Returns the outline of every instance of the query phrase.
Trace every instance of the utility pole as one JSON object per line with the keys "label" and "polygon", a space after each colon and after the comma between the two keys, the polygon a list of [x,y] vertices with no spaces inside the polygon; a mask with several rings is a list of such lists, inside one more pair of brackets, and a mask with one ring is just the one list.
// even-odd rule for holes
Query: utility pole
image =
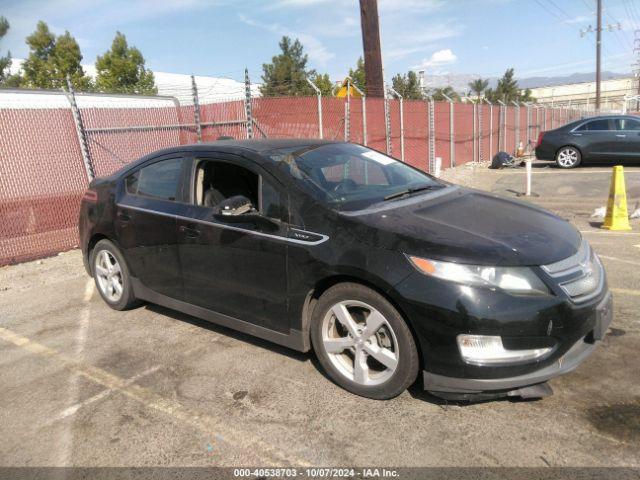
{"label": "utility pole", "polygon": [[[595,108],[596,114],[599,114],[601,105],[601,57],[602,35],[603,28],[602,23],[602,0],[596,0],[597,6],[596,17],[597,15],[597,25],[595,29],[596,37],[596,89]],[[619,22],[615,25],[609,24],[606,25],[606,29],[610,32],[614,30],[622,30],[621,24]],[[587,34],[594,31],[592,25],[589,25],[589,27],[580,31],[581,38]]]}
{"label": "utility pole", "polygon": [[632,65],[637,84],[636,93],[637,91],[638,98],[636,101],[636,111],[640,111],[640,29],[636,29],[634,33],[635,36],[634,41],[634,53],[636,57],[636,62]]}
{"label": "utility pole", "polygon": [[369,97],[382,97],[385,95],[380,40],[377,0],[359,0],[360,6],[361,22],[364,56],[366,83],[366,95]]}
{"label": "utility pole", "polygon": [[596,96],[595,103],[596,113],[600,114],[601,96],[601,45],[602,23],[602,0],[597,0],[597,18],[596,41]]}

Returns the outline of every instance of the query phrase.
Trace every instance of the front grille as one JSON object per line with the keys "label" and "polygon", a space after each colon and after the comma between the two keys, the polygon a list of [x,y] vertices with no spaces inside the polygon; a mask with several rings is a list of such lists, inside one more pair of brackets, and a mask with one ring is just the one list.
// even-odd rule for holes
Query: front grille
{"label": "front grille", "polygon": [[578,252],[572,256],[554,263],[542,266],[542,268],[548,275],[557,280],[560,287],[574,302],[584,302],[598,295],[602,290],[604,283],[604,272],[602,264],[587,242],[583,240]]}

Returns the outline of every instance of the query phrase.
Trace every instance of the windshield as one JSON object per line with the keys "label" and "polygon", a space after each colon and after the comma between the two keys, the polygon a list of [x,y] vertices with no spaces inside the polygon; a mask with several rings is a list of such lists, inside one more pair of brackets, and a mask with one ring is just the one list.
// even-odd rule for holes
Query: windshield
{"label": "windshield", "polygon": [[426,174],[379,152],[354,144],[325,144],[295,151],[287,150],[272,151],[270,156],[273,160],[281,162],[298,182],[300,186],[330,208],[343,211],[359,210],[379,202],[396,200],[408,196],[421,194],[444,185]]}

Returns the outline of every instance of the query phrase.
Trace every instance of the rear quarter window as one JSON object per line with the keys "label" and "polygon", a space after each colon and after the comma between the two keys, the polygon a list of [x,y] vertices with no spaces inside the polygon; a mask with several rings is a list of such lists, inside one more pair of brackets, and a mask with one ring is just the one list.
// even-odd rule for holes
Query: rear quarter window
{"label": "rear quarter window", "polygon": [[128,194],[144,196],[173,201],[177,199],[179,187],[181,184],[182,162],[182,158],[177,158],[156,162],[143,168],[125,178],[125,186]]}

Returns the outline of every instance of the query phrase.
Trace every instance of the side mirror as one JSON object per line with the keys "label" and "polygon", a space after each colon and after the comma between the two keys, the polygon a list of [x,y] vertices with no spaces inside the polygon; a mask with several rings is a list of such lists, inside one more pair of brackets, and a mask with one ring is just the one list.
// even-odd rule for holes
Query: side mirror
{"label": "side mirror", "polygon": [[215,206],[213,210],[213,218],[221,222],[227,223],[244,224],[252,224],[259,229],[264,231],[273,232],[277,231],[280,227],[279,223],[260,214],[254,207],[251,201],[246,196],[238,195],[224,200]]}
{"label": "side mirror", "polygon": [[214,216],[223,220],[230,221],[235,217],[240,217],[248,214],[254,211],[253,203],[246,197],[242,195],[238,195],[225,199],[214,207]]}

